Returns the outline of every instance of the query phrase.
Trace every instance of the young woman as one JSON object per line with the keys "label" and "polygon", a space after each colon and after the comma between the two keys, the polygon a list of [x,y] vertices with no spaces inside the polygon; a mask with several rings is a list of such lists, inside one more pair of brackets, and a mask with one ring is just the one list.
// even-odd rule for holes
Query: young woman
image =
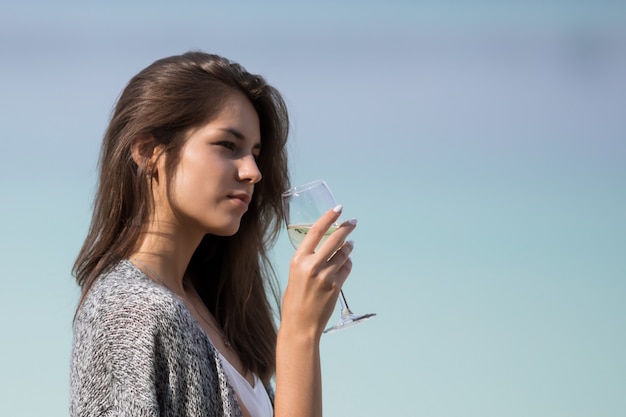
{"label": "young woman", "polygon": [[[131,79],[119,98],[102,144],[99,183],[90,230],[73,270],[83,293],[75,316],[71,372],[71,416],[320,416],[322,412],[319,341],[324,327],[332,313],[341,287],[350,272],[352,242],[345,240],[356,224],[348,221],[316,250],[324,232],[340,216],[340,205],[321,217],[292,258],[288,284],[283,298],[279,330],[275,328],[268,290],[272,291],[272,269],[268,262],[268,250],[282,226],[281,192],[288,188],[286,145],[289,118],[281,95],[260,76],[249,74],[241,66],[218,56],[197,51],[156,61]],[[275,392],[269,384],[275,377]]]}

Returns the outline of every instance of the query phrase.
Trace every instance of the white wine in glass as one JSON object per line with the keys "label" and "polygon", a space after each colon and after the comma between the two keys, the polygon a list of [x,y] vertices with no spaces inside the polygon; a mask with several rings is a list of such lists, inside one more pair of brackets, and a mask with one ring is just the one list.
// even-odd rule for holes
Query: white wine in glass
{"label": "white wine in glass", "polygon": [[[326,212],[337,206],[336,202],[326,182],[322,180],[318,180],[289,189],[282,194],[285,217],[288,235],[292,245],[296,248],[301,244],[314,222]],[[360,315],[353,314],[346,301],[343,291],[341,291],[339,301],[341,308],[341,316],[339,322],[333,326],[326,329],[324,333],[340,330],[361,323],[374,316],[375,313]],[[339,228],[340,223],[336,223],[327,230],[319,245],[331,234]]]}

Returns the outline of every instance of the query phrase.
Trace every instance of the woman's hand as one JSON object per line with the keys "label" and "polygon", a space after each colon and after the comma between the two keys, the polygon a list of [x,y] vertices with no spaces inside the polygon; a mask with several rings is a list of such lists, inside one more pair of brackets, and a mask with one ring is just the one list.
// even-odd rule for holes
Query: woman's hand
{"label": "woman's hand", "polygon": [[291,331],[298,330],[307,335],[319,338],[335,308],[339,293],[352,268],[352,263],[349,256],[353,248],[353,242],[345,240],[356,226],[356,220],[351,220],[344,223],[320,245],[325,233],[336,222],[340,215],[342,207],[338,206],[323,215],[312,227],[296,251],[291,261],[289,279],[282,305],[282,316],[281,329],[284,325]]}
{"label": "woman's hand", "polygon": [[340,290],[351,270],[352,263],[349,257],[354,245],[344,240],[355,229],[356,221],[345,222],[320,245],[325,234],[341,215],[341,205],[323,215],[312,227],[296,251],[291,261],[289,279],[282,304],[282,316],[277,342],[275,417],[322,417],[322,387],[319,342],[323,331],[335,307]]}

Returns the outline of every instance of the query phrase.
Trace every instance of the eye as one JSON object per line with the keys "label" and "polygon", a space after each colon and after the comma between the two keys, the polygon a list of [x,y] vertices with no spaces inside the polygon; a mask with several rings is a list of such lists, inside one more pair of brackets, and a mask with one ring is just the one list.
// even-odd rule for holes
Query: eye
{"label": "eye", "polygon": [[230,150],[233,151],[236,149],[236,145],[232,142],[228,141],[219,141],[221,142],[217,142],[216,145],[221,146]]}
{"label": "eye", "polygon": [[261,146],[262,145],[258,144],[254,146],[252,150],[252,154],[256,161],[257,160],[258,160],[261,154]]}

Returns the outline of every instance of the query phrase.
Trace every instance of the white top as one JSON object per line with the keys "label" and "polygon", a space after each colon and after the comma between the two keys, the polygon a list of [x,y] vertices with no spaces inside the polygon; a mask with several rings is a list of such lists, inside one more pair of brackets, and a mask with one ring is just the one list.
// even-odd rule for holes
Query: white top
{"label": "white top", "polygon": [[222,362],[224,371],[233,389],[252,417],[273,417],[273,408],[267,392],[262,382],[258,376],[254,373],[254,384],[252,387],[247,379],[240,374],[228,361],[218,350],[219,356]]}

